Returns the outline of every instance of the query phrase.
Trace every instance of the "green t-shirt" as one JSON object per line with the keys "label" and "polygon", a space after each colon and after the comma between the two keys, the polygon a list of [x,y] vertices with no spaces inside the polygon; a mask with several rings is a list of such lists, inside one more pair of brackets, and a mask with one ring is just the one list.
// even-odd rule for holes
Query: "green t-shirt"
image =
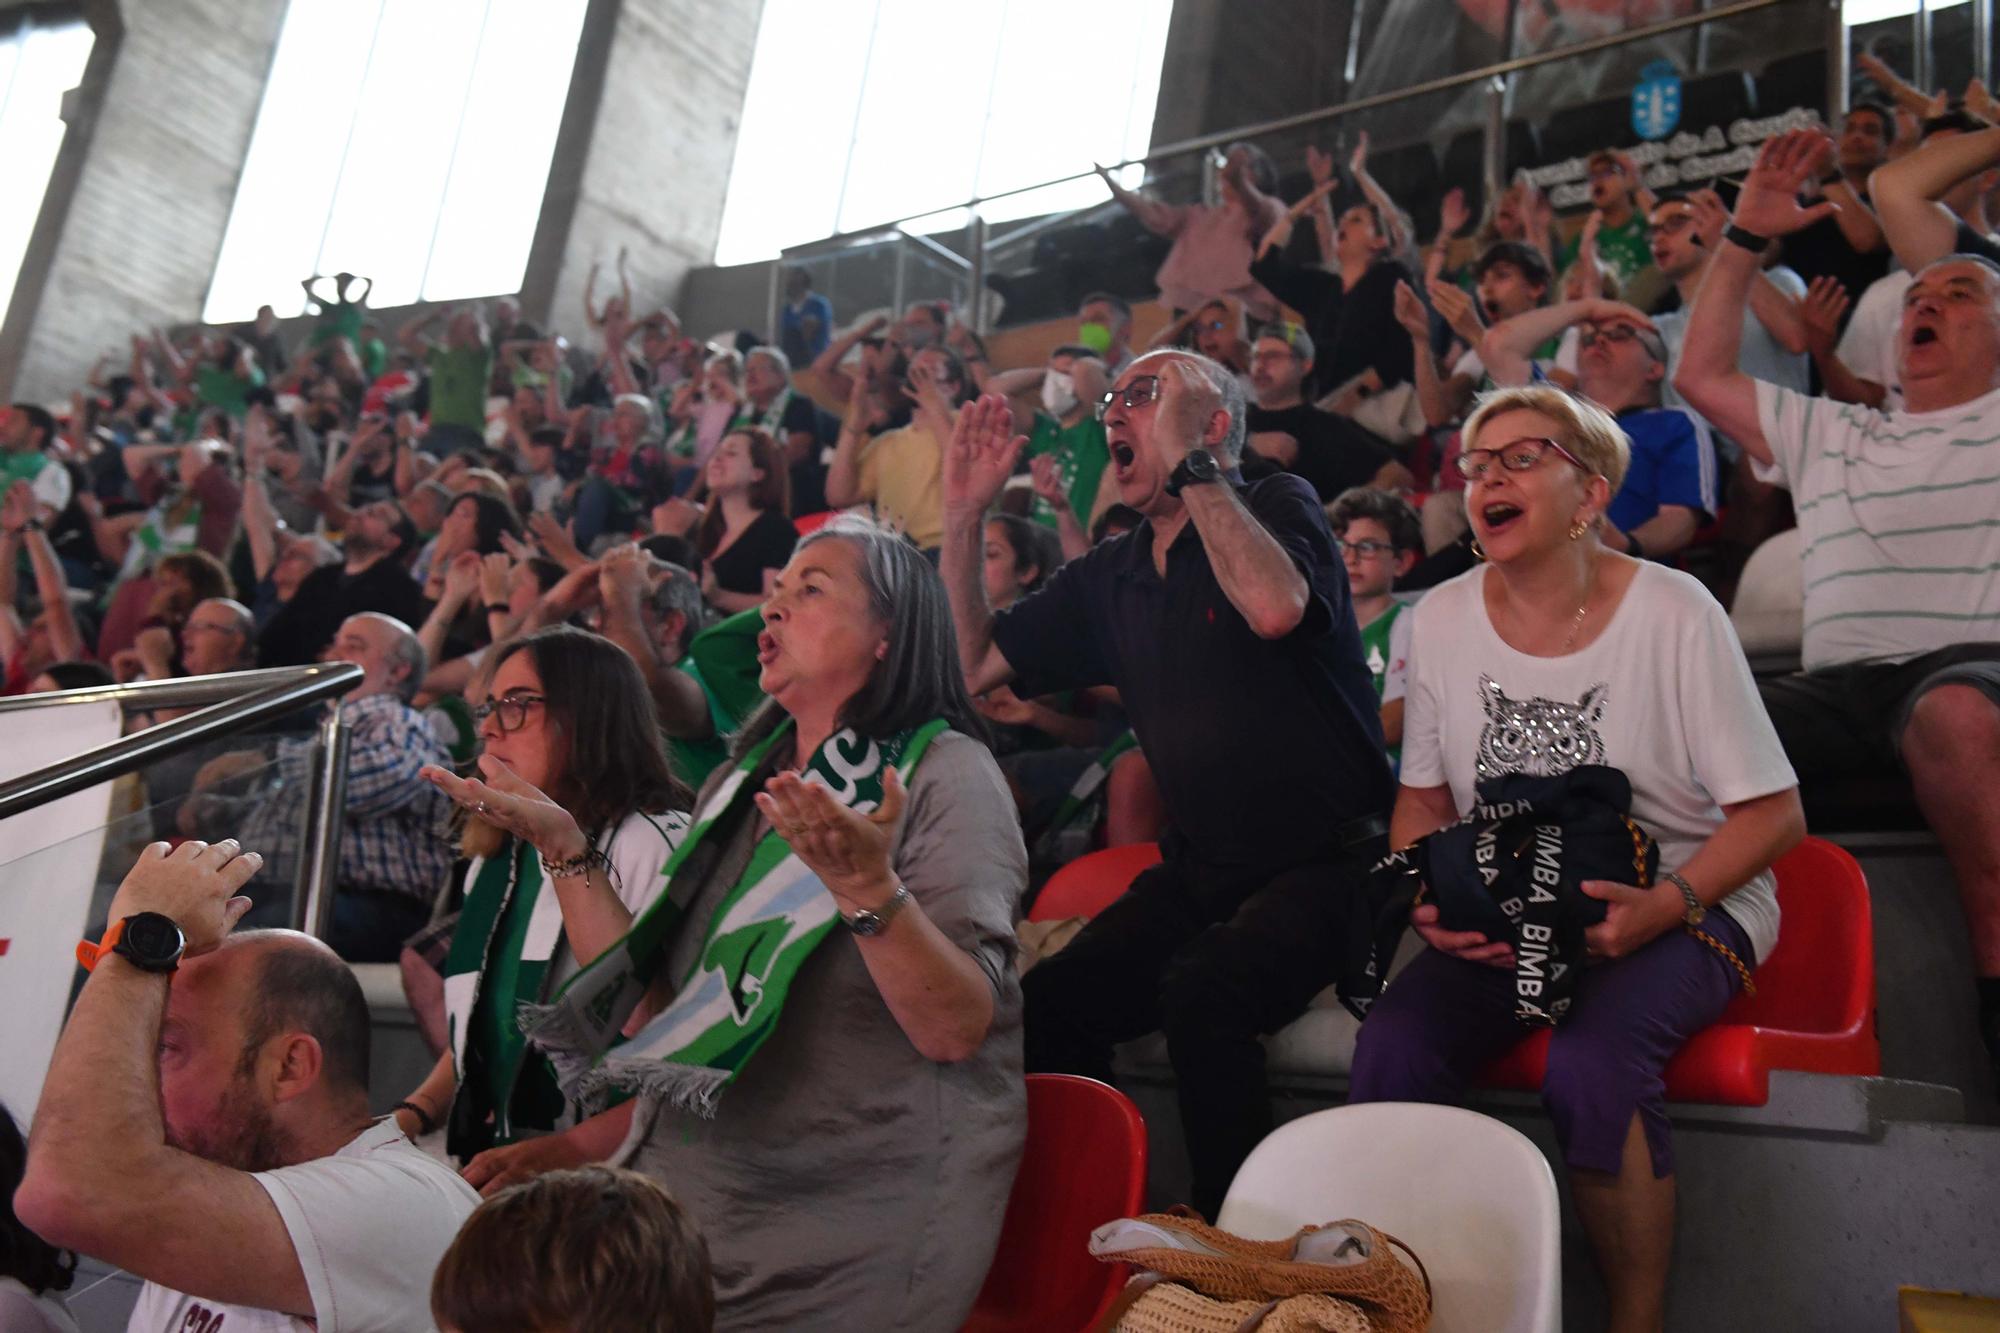
{"label": "green t-shirt", "polygon": [[[1652,265],[1653,259],[1650,247],[1650,229],[1647,219],[1635,209],[1625,223],[1615,227],[1607,225],[1600,230],[1597,239],[1597,249],[1600,261],[1614,274],[1622,289],[1634,276]],[[1566,271],[1574,262],[1580,249],[1582,236],[1580,232],[1562,247],[1559,267]]]}
{"label": "green t-shirt", "polygon": [[485,403],[493,369],[492,353],[482,346],[458,347],[436,345],[429,350],[426,360],[431,379],[430,414],[432,422],[462,426],[477,431],[485,429]]}
{"label": "green t-shirt", "polygon": [[759,684],[761,669],[757,661],[757,637],[764,626],[760,608],[750,608],[706,628],[690,642],[687,659],[695,668],[717,719],[726,719],[727,726],[718,725],[720,730],[735,731],[766,698]]}
{"label": "green t-shirt", "polygon": [[[1382,699],[1391,671],[1407,671],[1407,661],[1397,662],[1398,656],[1407,657],[1407,626],[1402,634],[1394,633],[1397,623],[1409,608],[1403,602],[1392,602],[1388,610],[1359,628],[1364,660],[1369,668],[1379,704]],[[1392,764],[1399,762],[1400,746],[1390,746],[1387,751]]]}
{"label": "green t-shirt", "polygon": [[323,306],[319,320],[311,336],[312,345],[318,346],[338,338],[346,338],[359,344],[364,318],[364,305],[354,301],[340,301]]}
{"label": "green t-shirt", "polygon": [[697,664],[691,655],[676,663],[676,668],[691,675],[701,687],[707,701],[714,735],[706,739],[666,738],[670,762],[676,774],[692,789],[698,790],[713,770],[727,761],[730,735],[738,721],[724,713]]}
{"label": "green t-shirt", "polygon": [[242,419],[247,413],[247,391],[264,385],[265,379],[260,371],[253,370],[250,377],[246,379],[211,364],[205,364],[197,368],[195,379],[196,394],[202,403],[222,409],[233,418]]}
{"label": "green t-shirt", "polygon": [[[1098,491],[1109,457],[1105,429],[1092,412],[1066,429],[1053,417],[1037,412],[1027,446],[1027,456],[1032,458],[1051,453],[1056,457],[1058,470],[1078,524],[1088,531],[1095,508]],[[1049,526],[1056,526],[1057,516],[1046,500],[1037,495],[1030,513],[1033,518]]]}

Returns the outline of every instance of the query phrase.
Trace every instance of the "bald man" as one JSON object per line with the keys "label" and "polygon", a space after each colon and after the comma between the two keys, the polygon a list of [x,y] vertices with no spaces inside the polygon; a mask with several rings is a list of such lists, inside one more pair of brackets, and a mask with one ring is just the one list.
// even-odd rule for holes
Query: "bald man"
{"label": "bald man", "polygon": [[129,1271],[147,1282],[130,1322],[131,1330],[406,1330],[431,1328],[427,1294],[433,1267],[478,1199],[450,1169],[409,1144],[392,1120],[375,1120],[367,1104],[369,1012],[354,976],[323,944],[290,932],[228,933],[249,903],[236,895],[263,862],[227,841],[149,846],[116,892],[103,941],[78,948],[90,974],[58,1044],[33,1123],[26,1174],[14,1202],[19,1218],[46,1239]]}

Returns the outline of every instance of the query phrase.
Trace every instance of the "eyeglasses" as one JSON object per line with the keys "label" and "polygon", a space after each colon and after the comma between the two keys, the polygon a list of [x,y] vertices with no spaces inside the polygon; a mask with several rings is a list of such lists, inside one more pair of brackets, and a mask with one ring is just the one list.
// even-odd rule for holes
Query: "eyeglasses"
{"label": "eyeglasses", "polygon": [[1367,539],[1351,542],[1341,539],[1336,539],[1338,545],[1342,551],[1364,560],[1373,559],[1380,555],[1393,553],[1396,549],[1392,543],[1378,541]]}
{"label": "eyeglasses", "polygon": [[1548,451],[1553,451],[1586,473],[1591,470],[1553,438],[1528,437],[1513,441],[1496,449],[1483,448],[1466,450],[1455,458],[1454,467],[1465,480],[1476,481],[1485,478],[1495,460],[1507,471],[1522,472],[1534,468]]}
{"label": "eyeglasses", "polygon": [[545,696],[530,694],[514,694],[483,704],[471,711],[476,728],[482,726],[489,717],[496,718],[500,734],[505,735],[518,730],[525,725],[530,709],[547,703]]}
{"label": "eyeglasses", "polygon": [[1141,376],[1133,380],[1122,389],[1114,388],[1106,391],[1099,399],[1096,415],[1100,421],[1108,414],[1114,404],[1121,402],[1126,409],[1130,410],[1154,401],[1160,394],[1160,381],[1158,376]]}
{"label": "eyeglasses", "polygon": [[1630,323],[1613,323],[1600,326],[1585,325],[1578,328],[1578,347],[1590,347],[1600,340],[1614,345],[1635,341],[1640,337],[1641,330]]}

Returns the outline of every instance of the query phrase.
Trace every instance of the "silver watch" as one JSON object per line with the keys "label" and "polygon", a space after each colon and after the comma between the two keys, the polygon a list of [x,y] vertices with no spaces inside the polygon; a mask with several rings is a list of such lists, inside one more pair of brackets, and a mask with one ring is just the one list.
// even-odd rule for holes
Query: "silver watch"
{"label": "silver watch", "polygon": [[877,911],[863,910],[843,919],[853,934],[865,937],[871,937],[880,934],[890,922],[911,900],[912,896],[906,887],[899,883],[894,893]]}
{"label": "silver watch", "polygon": [[1678,872],[1668,871],[1661,876],[1678,887],[1687,905],[1687,909],[1684,920],[1687,925],[1699,925],[1704,919],[1707,911],[1688,882]]}

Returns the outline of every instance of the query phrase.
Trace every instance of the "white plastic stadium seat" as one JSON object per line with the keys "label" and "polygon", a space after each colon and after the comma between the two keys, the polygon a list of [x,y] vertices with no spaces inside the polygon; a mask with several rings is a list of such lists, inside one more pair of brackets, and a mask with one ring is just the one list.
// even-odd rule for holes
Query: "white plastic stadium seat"
{"label": "white plastic stadium seat", "polygon": [[1730,616],[1746,655],[1754,660],[1760,657],[1797,656],[1802,645],[1803,625],[1802,530],[1794,528],[1770,537],[1751,554],[1742,572]]}
{"label": "white plastic stadium seat", "polygon": [[1561,1326],[1561,1252],[1558,1193],[1548,1161],[1529,1139],[1500,1121],[1461,1108],[1411,1103],[1373,1103],[1319,1111],[1278,1127],[1257,1146],[1233,1180],[1216,1225],[1252,1239],[1281,1239],[1306,1226],[1353,1217],[1400,1238],[1422,1258],[1434,1285],[1434,1333],[1558,1333]]}

